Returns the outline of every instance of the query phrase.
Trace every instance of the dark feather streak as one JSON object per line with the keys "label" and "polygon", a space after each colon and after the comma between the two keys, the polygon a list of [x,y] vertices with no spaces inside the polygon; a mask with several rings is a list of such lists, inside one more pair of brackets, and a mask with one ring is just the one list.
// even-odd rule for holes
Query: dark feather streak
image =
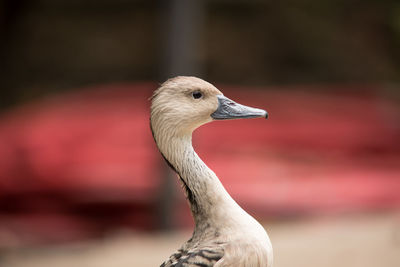
{"label": "dark feather streak", "polygon": [[[160,152],[161,154],[164,159],[169,167],[176,173],[177,173],[181,181],[187,197],[189,202],[190,202],[191,209],[193,213],[198,213],[199,210],[195,195],[188,185],[177,170],[171,163],[164,155],[160,150]],[[154,141],[157,143],[154,132],[152,127],[151,120],[150,118],[150,127]]]}

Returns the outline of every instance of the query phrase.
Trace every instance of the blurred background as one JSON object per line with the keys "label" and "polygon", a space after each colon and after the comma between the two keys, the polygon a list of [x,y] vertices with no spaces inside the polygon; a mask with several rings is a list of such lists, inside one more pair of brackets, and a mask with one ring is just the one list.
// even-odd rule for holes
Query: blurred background
{"label": "blurred background", "polygon": [[53,266],[157,266],[190,237],[193,223],[179,183],[163,161],[153,141],[149,127],[149,98],[160,82],[177,75],[198,76],[214,84],[229,97],[241,103],[267,109],[271,119],[216,122],[200,128],[194,133],[194,145],[199,154],[217,174],[234,199],[265,226],[270,234],[275,254],[275,266],[400,266],[400,2],[396,0],[378,1],[341,0],[327,1],[306,0],[285,2],[253,0],[165,1],[121,0],[0,0],[0,266],[14,267]]}

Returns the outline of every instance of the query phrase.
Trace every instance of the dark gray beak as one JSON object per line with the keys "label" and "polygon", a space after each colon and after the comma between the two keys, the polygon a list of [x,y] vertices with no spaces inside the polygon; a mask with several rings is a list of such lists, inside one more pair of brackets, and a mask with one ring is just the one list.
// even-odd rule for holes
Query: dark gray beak
{"label": "dark gray beak", "polygon": [[261,117],[268,118],[268,113],[264,110],[250,107],[239,104],[222,95],[218,95],[218,107],[215,112],[210,115],[215,120],[240,119],[238,118],[256,118]]}

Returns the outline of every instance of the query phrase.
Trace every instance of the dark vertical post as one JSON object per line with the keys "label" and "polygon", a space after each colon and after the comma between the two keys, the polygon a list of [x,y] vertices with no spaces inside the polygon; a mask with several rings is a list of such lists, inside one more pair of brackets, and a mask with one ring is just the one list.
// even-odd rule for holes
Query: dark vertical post
{"label": "dark vertical post", "polygon": [[0,109],[13,105],[18,101],[20,88],[15,88],[15,83],[14,83],[16,72],[9,66],[12,66],[11,61],[11,57],[9,56],[12,45],[12,40],[15,34],[15,28],[18,23],[18,21],[23,14],[27,5],[27,0],[0,0],[0,89]]}
{"label": "dark vertical post", "polygon": [[[203,55],[202,34],[204,21],[205,1],[201,0],[172,0],[166,1],[160,0],[161,10],[160,40],[161,58],[160,80],[165,81],[166,79],[180,75],[197,76],[201,76],[202,70],[202,59]],[[176,199],[175,194],[175,176],[165,163],[164,176],[162,182],[159,210],[160,221],[159,224],[162,229],[166,230],[173,228],[174,203]]]}
{"label": "dark vertical post", "polygon": [[189,75],[200,76],[202,71],[202,59],[203,55],[202,38],[204,19],[205,2],[201,0],[171,0],[165,2],[165,9],[163,10],[164,22],[162,34],[162,67],[161,74],[162,78],[167,78],[179,75]]}

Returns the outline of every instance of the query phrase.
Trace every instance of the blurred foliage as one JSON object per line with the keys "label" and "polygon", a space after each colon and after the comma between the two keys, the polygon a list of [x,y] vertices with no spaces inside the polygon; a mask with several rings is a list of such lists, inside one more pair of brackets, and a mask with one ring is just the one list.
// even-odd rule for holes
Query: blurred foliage
{"label": "blurred foliage", "polygon": [[[394,1],[323,1],[303,0],[290,3],[272,2],[254,5],[244,9],[239,5],[231,9],[221,5],[219,10],[214,11],[214,21],[217,25],[210,25],[207,29],[214,33],[213,38],[217,39],[223,32],[226,46],[216,45],[219,49],[216,54],[212,54],[211,58],[216,60],[211,68],[214,75],[228,75],[237,79],[245,79],[249,77],[258,82],[300,83],[309,82],[369,82],[399,80],[399,62],[400,56],[397,39],[398,33],[395,29],[394,21],[398,14],[393,14],[394,7],[399,5]],[[218,54],[225,56],[223,60],[219,60]],[[211,53],[217,49],[210,49]],[[221,27],[215,30],[214,26]]]}
{"label": "blurred foliage", "polygon": [[[400,81],[400,2],[396,0],[373,1],[369,0],[347,0],[321,1],[311,0],[289,1],[239,1],[211,0],[204,2],[205,17],[197,59],[203,73],[203,77],[212,81],[245,84],[341,83],[345,82],[378,83],[393,83]],[[89,84],[116,81],[159,80],[162,57],[163,37],[166,31],[166,13],[164,1],[124,0],[79,1],[61,0],[0,0],[0,11],[1,16],[0,29],[1,43],[0,47],[1,89],[1,106],[6,107],[54,91],[77,87]]]}

